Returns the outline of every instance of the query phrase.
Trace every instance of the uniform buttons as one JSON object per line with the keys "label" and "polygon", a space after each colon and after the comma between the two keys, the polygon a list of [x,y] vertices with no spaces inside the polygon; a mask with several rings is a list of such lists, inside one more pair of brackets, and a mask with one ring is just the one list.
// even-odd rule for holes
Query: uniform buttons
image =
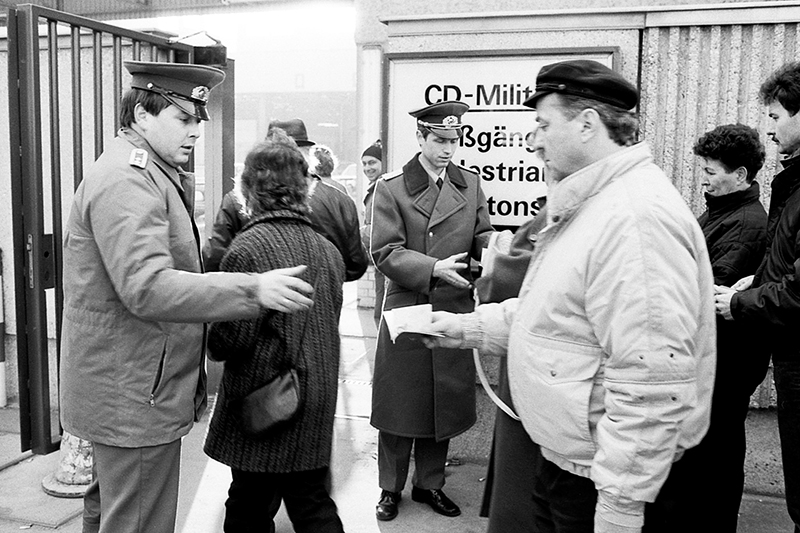
{"label": "uniform buttons", "polygon": [[430,231],[432,232],[429,232],[429,237],[433,237],[434,236],[434,232]]}
{"label": "uniform buttons", "polygon": [[553,217],[553,221],[554,223],[558,223],[560,220],[560,216],[557,215]]}
{"label": "uniform buttons", "polygon": [[551,370],[550,373],[552,377],[555,377],[557,374],[558,373],[554,370]]}

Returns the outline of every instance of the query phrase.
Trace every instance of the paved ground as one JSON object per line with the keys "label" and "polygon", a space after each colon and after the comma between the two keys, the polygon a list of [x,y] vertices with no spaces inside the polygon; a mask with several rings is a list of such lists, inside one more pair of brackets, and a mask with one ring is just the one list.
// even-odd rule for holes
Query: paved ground
{"label": "paved ground", "polygon": [[[334,495],[347,533],[483,533],[486,528],[486,520],[478,516],[486,468],[485,455],[482,451],[462,458],[461,465],[448,468],[447,494],[461,506],[463,514],[456,518],[441,517],[425,506],[411,501],[409,488],[405,491],[398,518],[391,522],[378,522],[374,517],[374,506],[378,497],[376,453],[378,433],[369,425],[370,385],[374,355],[374,329],[371,310],[357,310],[355,284],[347,284],[341,327],[343,346],[335,435],[333,470]],[[43,532],[80,533],[81,500],[48,497],[41,489],[41,480],[54,471],[59,459],[58,453],[42,456],[29,456],[16,465],[2,469],[3,465],[19,459],[18,442],[13,434],[15,411],[0,409],[0,533]],[[785,510],[779,476],[780,465],[776,445],[774,412],[752,412],[748,425],[751,449],[748,455],[748,490],[741,507],[739,533],[789,533],[792,527]],[[223,507],[230,475],[226,467],[207,458],[201,450],[207,420],[203,420],[185,439],[183,447],[181,487],[177,533],[216,533],[222,531]],[[477,449],[471,442],[486,437],[477,430],[453,443],[453,450]],[[278,518],[277,533],[291,533],[291,525],[282,510]]]}

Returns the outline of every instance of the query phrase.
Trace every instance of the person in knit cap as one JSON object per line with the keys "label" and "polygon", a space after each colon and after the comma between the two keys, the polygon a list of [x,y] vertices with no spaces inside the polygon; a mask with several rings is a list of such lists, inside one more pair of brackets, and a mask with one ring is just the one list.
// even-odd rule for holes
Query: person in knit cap
{"label": "person in knit cap", "polygon": [[[361,156],[361,160],[363,172],[368,181],[367,191],[364,200],[364,223],[361,228],[362,243],[368,252],[370,248],[370,237],[372,221],[372,207],[375,185],[381,174],[383,166],[382,147],[381,140],[377,141],[365,149]],[[374,287],[375,295],[374,318],[377,327],[379,325],[385,292],[385,276],[375,268],[374,275]]]}

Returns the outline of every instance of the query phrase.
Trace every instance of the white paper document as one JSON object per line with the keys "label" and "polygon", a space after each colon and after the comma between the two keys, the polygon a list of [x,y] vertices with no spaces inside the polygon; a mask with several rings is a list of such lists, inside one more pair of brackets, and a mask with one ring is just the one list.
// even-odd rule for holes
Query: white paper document
{"label": "white paper document", "polygon": [[422,304],[383,311],[383,316],[387,326],[392,342],[395,342],[398,336],[403,333],[413,333],[431,336],[443,336],[432,331],[432,304]]}

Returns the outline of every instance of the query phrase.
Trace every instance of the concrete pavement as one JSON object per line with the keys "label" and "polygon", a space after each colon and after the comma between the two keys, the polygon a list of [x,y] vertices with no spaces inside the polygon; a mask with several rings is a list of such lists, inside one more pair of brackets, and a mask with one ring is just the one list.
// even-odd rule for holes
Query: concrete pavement
{"label": "concrete pavement", "polygon": [[[405,491],[398,518],[390,522],[378,522],[373,515],[379,492],[377,485],[377,432],[368,423],[375,335],[371,309],[361,311],[357,308],[355,283],[346,284],[345,300],[340,329],[342,336],[342,357],[332,466],[334,494],[347,533],[483,533],[486,529],[486,520],[478,516],[484,485],[488,445],[486,428],[491,426],[491,419],[481,420],[479,426],[453,442],[451,455],[458,455],[461,465],[448,467],[446,493],[462,507],[462,516],[449,519],[438,515],[426,506],[411,501],[409,485]],[[33,456],[0,471],[0,533],[42,532],[81,533],[81,501],[55,498],[47,495],[41,490],[41,480],[58,465],[58,452],[45,456]],[[177,533],[217,533],[222,531],[226,493],[231,478],[227,467],[209,459],[201,451],[208,416],[184,439]],[[790,533],[792,529],[781,494],[782,487],[775,480],[775,449],[774,413],[762,412],[752,417],[753,423],[749,422],[748,491],[742,503],[738,533]],[[291,533],[292,526],[282,509],[277,518],[277,533]],[[218,367],[210,370],[212,381],[220,375]],[[753,488],[763,495],[753,494]]]}

